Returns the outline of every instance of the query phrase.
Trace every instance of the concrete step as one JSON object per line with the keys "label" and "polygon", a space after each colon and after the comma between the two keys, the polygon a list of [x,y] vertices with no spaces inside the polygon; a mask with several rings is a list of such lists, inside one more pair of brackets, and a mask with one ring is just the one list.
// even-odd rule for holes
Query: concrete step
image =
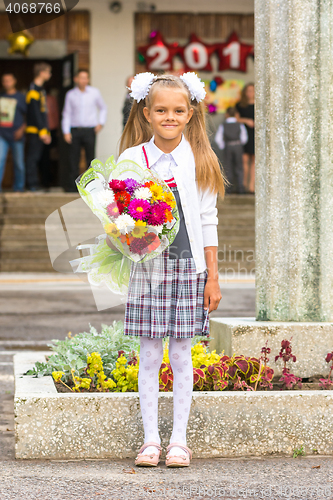
{"label": "concrete step", "polygon": [[219,261],[218,265],[219,273],[223,273],[233,271],[236,273],[242,273],[246,272],[247,273],[253,272],[255,268],[255,262],[242,262],[236,261],[238,262],[232,262],[220,263]]}
{"label": "concrete step", "polygon": [[255,240],[253,236],[253,238],[247,237],[242,238],[241,236],[236,238],[237,237],[226,237],[224,234],[218,233],[218,237],[219,245],[221,248],[225,245],[230,245],[235,248],[245,248],[243,247],[251,248],[255,248]]}
{"label": "concrete step", "polygon": [[55,272],[52,266],[49,258],[47,259],[34,259],[27,261],[28,260],[12,259],[0,259],[0,271],[3,272]]}
{"label": "concrete step", "polygon": [[22,212],[18,214],[9,214],[5,213],[0,216],[0,224],[4,226],[23,225],[27,226],[34,225],[44,225],[47,217],[47,216],[51,214],[43,215],[44,214],[31,213],[27,211],[26,214]]}
{"label": "concrete step", "polygon": [[220,196],[217,197],[217,206],[219,206],[223,204],[226,205],[250,205],[254,206],[255,204],[255,197],[252,195],[225,195],[224,199],[222,200]]}
{"label": "concrete step", "polygon": [[1,246],[5,240],[10,239],[14,239],[21,240],[24,238],[31,240],[36,240],[40,241],[41,240],[46,242],[45,229],[45,225],[16,225],[6,225],[1,228]]}
{"label": "concrete step", "polygon": [[66,203],[72,200],[76,199],[80,197],[78,193],[14,193],[4,193],[0,195],[0,205],[8,206],[10,204],[26,205],[27,206],[31,205],[46,204],[50,205],[64,201]]}
{"label": "concrete step", "polygon": [[231,225],[227,226],[222,226],[218,225],[218,233],[222,236],[227,238],[228,237],[240,237],[244,236],[248,237],[253,238],[254,231],[254,227],[242,226],[235,226]]}
{"label": "concrete step", "polygon": [[49,253],[47,249],[46,245],[43,247],[37,248],[32,247],[24,249],[19,250],[14,248],[1,248],[0,254],[2,259],[7,260],[18,260],[27,262],[33,260],[39,259],[50,260]]}
{"label": "concrete step", "polygon": [[255,253],[254,249],[246,249],[248,250],[241,249],[229,250],[225,251],[222,247],[218,247],[218,260],[220,263],[225,262],[223,263],[237,262],[241,261],[246,262],[254,262],[255,260]]}

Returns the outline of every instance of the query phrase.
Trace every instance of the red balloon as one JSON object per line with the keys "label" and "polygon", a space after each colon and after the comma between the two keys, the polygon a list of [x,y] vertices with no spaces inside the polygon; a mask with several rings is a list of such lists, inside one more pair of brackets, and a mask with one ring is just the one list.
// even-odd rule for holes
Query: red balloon
{"label": "red balloon", "polygon": [[249,55],[253,54],[254,46],[240,42],[239,38],[236,32],[233,32],[228,39],[226,43],[219,44],[218,49],[219,61],[220,59],[219,68],[220,71],[231,70],[243,72],[247,72],[247,66],[246,62]]}
{"label": "red balloon", "polygon": [[214,79],[215,83],[216,81],[217,86],[222,85],[224,83],[224,79],[222,77],[218,76],[214,77]]}
{"label": "red balloon", "polygon": [[212,71],[212,67],[210,61],[211,55],[215,52],[217,48],[217,44],[210,45],[206,44],[198,37],[194,34],[191,34],[189,43],[184,47],[180,48],[179,53],[180,54],[185,66],[185,71]]}
{"label": "red balloon", "polygon": [[146,61],[146,66],[147,70],[151,71],[168,70],[173,70],[173,57],[177,54],[179,50],[179,46],[177,42],[170,44],[165,43],[164,39],[160,32],[152,32],[150,36],[150,42],[148,45],[139,47],[138,52],[143,55]]}

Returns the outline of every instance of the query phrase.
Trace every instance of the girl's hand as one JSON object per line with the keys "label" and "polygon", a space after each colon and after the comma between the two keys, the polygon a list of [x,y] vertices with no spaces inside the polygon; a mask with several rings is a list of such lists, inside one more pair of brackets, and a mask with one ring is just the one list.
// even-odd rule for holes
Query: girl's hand
{"label": "girl's hand", "polygon": [[214,310],[216,310],[222,297],[221,293],[218,279],[208,278],[205,286],[204,293],[204,307],[206,310],[209,306],[209,313]]}
{"label": "girl's hand", "polygon": [[112,243],[108,235],[106,235],[106,242],[109,247],[113,250],[119,251]]}

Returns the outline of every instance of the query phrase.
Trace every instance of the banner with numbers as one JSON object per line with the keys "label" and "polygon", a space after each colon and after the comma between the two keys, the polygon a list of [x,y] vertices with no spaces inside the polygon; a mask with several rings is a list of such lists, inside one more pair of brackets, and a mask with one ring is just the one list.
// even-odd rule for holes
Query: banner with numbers
{"label": "banner with numbers", "polygon": [[219,71],[232,70],[246,73],[247,69],[247,58],[250,56],[254,57],[254,45],[248,44],[241,42],[237,33],[233,32],[225,42],[220,43],[208,44],[203,41],[195,34],[191,35],[189,41],[185,46],[181,46],[176,42],[169,44],[165,41],[161,33],[157,31],[150,33],[150,39],[149,44],[138,48],[139,58],[141,62],[145,62],[147,71],[172,71],[174,68],[174,58],[179,56],[182,60],[184,65],[184,71],[212,71],[211,58],[212,54],[217,54],[219,61]]}

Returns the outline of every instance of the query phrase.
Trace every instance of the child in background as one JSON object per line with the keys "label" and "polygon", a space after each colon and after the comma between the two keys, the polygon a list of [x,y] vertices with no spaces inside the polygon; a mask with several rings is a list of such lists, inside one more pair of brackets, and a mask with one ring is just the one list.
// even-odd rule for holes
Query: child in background
{"label": "child in background", "polygon": [[226,193],[231,193],[234,182],[234,177],[236,180],[236,189],[239,194],[245,194],[245,189],[243,183],[243,145],[247,143],[248,139],[248,135],[245,126],[237,122],[237,111],[235,107],[229,107],[226,111],[226,121],[218,127],[215,137],[215,141],[219,147],[224,153],[224,159],[223,164],[229,184],[226,188]]}
{"label": "child in background", "polygon": [[163,356],[163,337],[169,337],[169,357],[173,373],[173,429],[166,455],[166,466],[171,467],[189,466],[192,451],[186,446],[186,429],[191,406],[193,386],[193,370],[191,354],[191,338],[196,335],[209,336],[209,313],[217,308],[222,297],[218,280],[217,249],[218,245],[217,228],[218,221],[216,204],[217,192],[224,196],[224,181],[217,158],[210,146],[205,127],[204,89],[202,81],[193,73],[186,73],[180,77],[170,75],[154,76],[150,73],[137,74],[131,86],[131,96],[135,99],[121,139],[119,161],[128,159],[150,169],[168,184],[175,197],[180,217],[180,227],[173,244],[165,249],[159,256],[144,263],[132,263],[130,275],[123,334],[140,336],[140,357],[138,385],[145,438],[134,463],[138,466],[157,466],[161,453],[158,420],[159,372]]}

